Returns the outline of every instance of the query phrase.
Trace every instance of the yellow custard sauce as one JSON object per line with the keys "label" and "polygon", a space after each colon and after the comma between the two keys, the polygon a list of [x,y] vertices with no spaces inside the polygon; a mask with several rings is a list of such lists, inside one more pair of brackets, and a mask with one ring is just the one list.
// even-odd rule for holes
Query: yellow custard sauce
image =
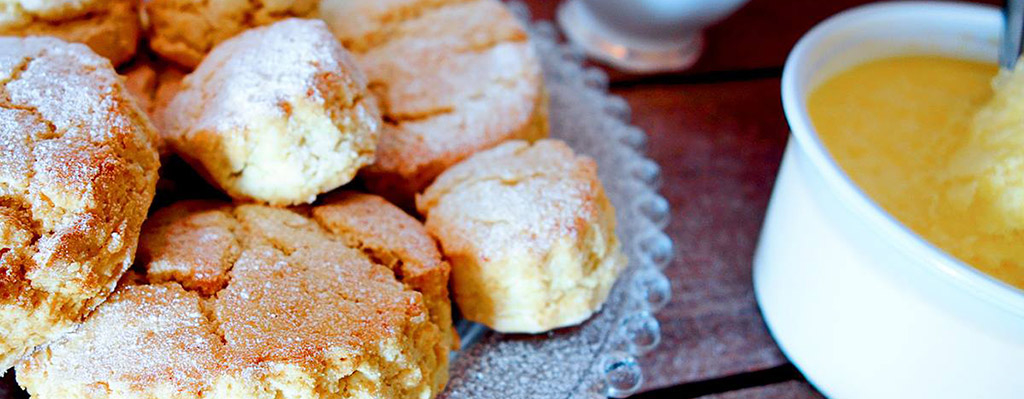
{"label": "yellow custard sauce", "polygon": [[1024,289],[1024,72],[999,78],[999,89],[993,92],[993,79],[999,70],[992,64],[933,56],[912,56],[877,60],[854,67],[822,83],[809,96],[807,106],[814,127],[833,157],[862,190],[902,223],[939,247],[991,276]]}

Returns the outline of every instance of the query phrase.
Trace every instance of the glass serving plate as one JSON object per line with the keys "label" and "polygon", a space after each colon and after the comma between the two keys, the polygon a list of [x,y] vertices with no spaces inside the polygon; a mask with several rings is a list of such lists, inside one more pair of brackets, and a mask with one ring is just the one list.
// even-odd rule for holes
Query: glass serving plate
{"label": "glass serving plate", "polygon": [[[630,264],[619,278],[602,310],[580,326],[537,335],[516,335],[496,333],[479,324],[459,320],[456,326],[462,339],[462,348],[452,359],[451,378],[440,398],[569,399],[624,397],[636,392],[643,383],[643,374],[637,358],[655,348],[660,342],[660,326],[653,314],[662,308],[670,299],[670,284],[662,272],[673,255],[673,243],[663,232],[670,215],[669,203],[656,192],[660,181],[660,166],[643,155],[646,142],[645,132],[629,124],[630,109],[623,99],[608,94],[608,78],[600,69],[583,67],[584,54],[581,49],[561,42],[553,25],[547,21],[533,22],[525,5],[516,1],[508,3],[513,12],[527,24],[543,67],[550,101],[551,136],[566,141],[576,152],[592,156],[599,165],[599,176],[616,210],[618,234]],[[13,373],[9,372],[0,380],[0,399],[20,399],[28,396],[15,385]],[[190,193],[197,197],[220,195],[213,191]]]}
{"label": "glass serving plate", "polygon": [[550,118],[551,136],[566,141],[576,151],[593,157],[599,165],[599,176],[616,210],[617,230],[630,264],[620,277],[602,310],[582,325],[539,335],[513,335],[496,333],[474,323],[458,322],[457,327],[463,339],[462,349],[453,362],[450,383],[441,398],[568,399],[623,397],[636,392],[644,381],[637,357],[655,348],[660,340],[659,323],[653,315],[669,301],[671,285],[662,272],[673,255],[672,241],[663,232],[670,215],[669,203],[656,192],[660,181],[660,166],[643,155],[647,137],[643,131],[629,124],[630,109],[623,99],[608,94],[608,78],[600,69],[583,67],[583,50],[559,41],[555,27],[548,21],[532,22],[527,7],[519,2],[509,2],[509,7],[527,24],[543,67],[550,100]]}

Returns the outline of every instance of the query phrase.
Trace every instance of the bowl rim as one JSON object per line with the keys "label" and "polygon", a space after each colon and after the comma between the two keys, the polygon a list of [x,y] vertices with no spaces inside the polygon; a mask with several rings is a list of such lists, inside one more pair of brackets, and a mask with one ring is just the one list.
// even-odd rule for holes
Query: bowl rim
{"label": "bowl rim", "polygon": [[881,17],[891,18],[897,12],[912,18],[945,18],[951,20],[971,20],[977,21],[1001,20],[999,9],[992,6],[962,3],[930,1],[902,1],[863,5],[846,10],[821,22],[804,35],[787,57],[781,83],[783,109],[794,139],[834,193],[871,228],[890,241],[898,250],[924,262],[926,271],[949,282],[955,287],[973,296],[1024,319],[1024,291],[986,274],[953,256],[912,231],[874,201],[842,170],[821,141],[811,122],[805,106],[806,99],[798,89],[804,69],[814,70],[807,65],[809,53],[837,31],[855,22]]}

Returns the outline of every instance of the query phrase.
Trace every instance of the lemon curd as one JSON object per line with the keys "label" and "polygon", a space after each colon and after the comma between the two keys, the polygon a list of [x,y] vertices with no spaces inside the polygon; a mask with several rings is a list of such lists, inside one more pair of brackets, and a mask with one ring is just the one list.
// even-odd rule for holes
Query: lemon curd
{"label": "lemon curd", "polygon": [[1019,288],[1024,288],[1024,71],[999,77],[993,85],[998,69],[992,64],[932,56],[914,56],[878,60],[854,67],[822,83],[808,96],[807,107],[815,129],[838,164],[868,196],[905,225],[942,249],[988,274]]}

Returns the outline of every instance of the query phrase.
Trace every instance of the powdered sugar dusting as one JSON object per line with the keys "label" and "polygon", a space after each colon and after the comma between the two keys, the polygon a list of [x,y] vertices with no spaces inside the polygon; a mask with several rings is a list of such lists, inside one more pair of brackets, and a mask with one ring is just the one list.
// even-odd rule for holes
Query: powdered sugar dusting
{"label": "powdered sugar dusting", "polygon": [[[289,110],[281,106],[297,98],[305,98],[318,104],[324,104],[332,93],[321,93],[318,75],[327,74],[347,80],[351,88],[366,87],[366,80],[351,58],[331,35],[322,21],[295,19],[288,19],[266,27],[251,29],[222,43],[211,51],[197,69],[184,80],[181,91],[168,106],[162,117],[168,124],[167,132],[176,140],[202,130],[220,131],[242,128],[256,121],[267,120],[269,115],[284,118]],[[350,103],[361,90],[351,90],[348,99]]]}
{"label": "powdered sugar dusting", "polygon": [[1,329],[8,332],[0,343],[0,369],[8,366],[26,351],[61,335],[106,297],[133,257],[138,232],[153,197],[158,165],[153,128],[132,100],[109,62],[80,44],[71,44],[49,37],[14,38],[0,37],[0,178],[0,210],[7,216],[3,227],[17,227],[18,233],[30,233],[31,239],[6,246],[0,273],[9,279],[0,285]]}
{"label": "powdered sugar dusting", "polygon": [[[348,246],[309,217],[308,210],[292,210],[255,205],[231,205],[217,202],[181,201],[154,214],[141,240],[144,250],[137,268],[107,302],[74,333],[36,354],[18,368],[18,379],[35,394],[59,398],[64,391],[103,389],[103,396],[159,396],[162,391],[189,393],[198,397],[230,388],[236,392],[278,392],[282,395],[309,397],[320,390],[338,391],[358,366],[374,375],[351,389],[377,397],[411,397],[434,390],[437,373],[443,372],[447,359],[432,355],[449,347],[438,325],[430,323],[422,295],[400,282],[389,267],[374,263],[366,254]],[[222,286],[197,284],[192,271],[205,273],[210,267],[192,259],[219,260],[229,280]],[[309,385],[278,379],[278,373],[298,373],[311,381]],[[212,233],[219,237],[230,234],[233,245],[222,245],[223,240],[204,241],[199,238]],[[197,237],[180,239],[163,235],[188,233],[197,232]],[[401,371],[412,370],[413,378]]]}
{"label": "powdered sugar dusting", "polygon": [[318,195],[351,181],[359,168],[373,161],[381,120],[366,91],[366,79],[321,20],[287,19],[269,26],[249,30],[218,45],[192,74],[183,79],[181,90],[158,115],[166,142],[212,182],[236,199],[254,200],[275,205],[293,205],[312,202]]}
{"label": "powdered sugar dusting", "polygon": [[[110,390],[123,392],[144,389],[151,385],[162,384],[167,388],[196,393],[208,375],[222,369],[224,353],[218,336],[203,314],[200,296],[186,291],[176,284],[128,286],[118,291],[91,317],[89,323],[37,356],[33,362],[19,370],[19,374],[33,374],[33,368],[43,363],[48,363],[42,371],[57,383],[59,379],[66,383],[76,381],[104,382]],[[81,384],[83,389],[99,389],[99,384]]]}
{"label": "powdered sugar dusting", "polygon": [[560,142],[543,139],[533,144],[523,141],[511,141],[477,154],[445,171],[417,200],[418,210],[427,216],[427,227],[437,230],[447,254],[473,254],[484,259],[496,260],[524,252],[538,256],[546,255],[560,239],[577,240],[589,223],[597,223],[598,216],[597,201],[599,186],[593,161],[573,154],[572,149]]}
{"label": "powdered sugar dusting", "polygon": [[532,139],[544,134],[544,94],[540,67],[521,23],[498,0],[391,0],[376,2],[326,0],[321,3],[323,17],[337,37],[356,53],[357,60],[369,78],[371,89],[379,100],[386,125],[381,135],[376,162],[362,172],[370,190],[403,205],[411,203],[413,194],[422,190],[443,170],[477,151],[492,147],[507,139]]}

